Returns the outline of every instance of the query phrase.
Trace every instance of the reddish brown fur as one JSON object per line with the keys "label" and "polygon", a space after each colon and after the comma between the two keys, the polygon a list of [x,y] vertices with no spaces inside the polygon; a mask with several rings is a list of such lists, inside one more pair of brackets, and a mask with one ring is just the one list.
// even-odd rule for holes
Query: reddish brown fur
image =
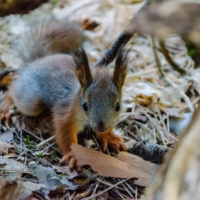
{"label": "reddish brown fur", "polygon": [[89,67],[90,66],[85,66],[81,65],[79,69],[76,71],[76,75],[79,81],[82,88],[85,89],[92,83],[92,78],[91,71]]}
{"label": "reddish brown fur", "polygon": [[116,58],[114,74],[113,75],[113,81],[117,87],[120,92],[121,90],[125,80],[127,73],[127,56],[129,51],[125,52],[126,51],[122,52],[124,51],[120,52],[117,58]]}
{"label": "reddish brown fur", "polygon": [[77,117],[83,117],[82,112],[77,104],[79,104],[79,99],[81,99],[77,96],[74,102],[74,104],[69,107],[65,108],[64,108],[61,106],[55,107],[53,111],[53,121],[54,123],[56,140],[63,154],[65,155],[69,154],[72,142],[73,143],[77,143],[77,134],[80,132],[83,125],[84,124],[80,124],[80,120],[77,119]]}
{"label": "reddish brown fur", "polygon": [[122,90],[121,89],[124,83],[125,78],[127,73],[123,66],[121,66],[115,70],[114,73],[113,80],[116,85],[118,89],[118,90]]}

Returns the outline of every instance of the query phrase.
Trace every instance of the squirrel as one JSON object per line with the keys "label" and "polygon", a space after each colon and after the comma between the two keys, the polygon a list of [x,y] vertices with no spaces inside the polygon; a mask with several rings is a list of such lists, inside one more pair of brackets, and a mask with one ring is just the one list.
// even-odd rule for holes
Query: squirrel
{"label": "squirrel", "polygon": [[71,168],[75,167],[77,164],[76,158],[70,154],[70,148],[73,143],[77,143],[77,134],[83,130],[86,125],[89,125],[96,133],[97,138],[102,142],[104,152],[109,144],[117,153],[126,150],[123,139],[112,132],[113,124],[118,120],[121,104],[122,87],[127,73],[127,59],[128,51],[121,50],[116,59],[114,72],[111,74],[107,66],[101,65],[91,69],[89,65],[87,57],[82,45],[83,40],[82,33],[79,27],[69,22],[58,21],[53,19],[41,23],[35,26],[27,33],[18,40],[17,50],[23,61],[22,67],[16,72],[15,79],[11,84],[0,106],[0,110],[1,120],[5,119],[9,120],[9,110],[14,106],[22,113],[28,116],[36,116],[42,113],[45,109],[49,109],[52,114],[56,141],[63,155],[60,163],[64,163],[68,161]]}

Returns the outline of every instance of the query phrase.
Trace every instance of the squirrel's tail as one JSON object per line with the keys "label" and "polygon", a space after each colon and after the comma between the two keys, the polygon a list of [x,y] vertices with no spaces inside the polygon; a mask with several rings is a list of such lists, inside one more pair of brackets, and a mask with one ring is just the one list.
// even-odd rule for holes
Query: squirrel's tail
{"label": "squirrel's tail", "polygon": [[58,53],[69,53],[80,46],[83,40],[82,33],[81,29],[76,24],[64,21],[58,21],[54,19],[48,19],[36,25],[29,31],[22,36],[20,38],[15,46],[15,50],[16,49],[19,56],[24,62],[25,63],[50,55]]}

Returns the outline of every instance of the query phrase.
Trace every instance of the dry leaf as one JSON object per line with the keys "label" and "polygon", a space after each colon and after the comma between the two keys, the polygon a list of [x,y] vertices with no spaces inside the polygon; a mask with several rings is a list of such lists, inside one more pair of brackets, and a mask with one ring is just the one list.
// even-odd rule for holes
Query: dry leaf
{"label": "dry leaf", "polygon": [[1,170],[7,171],[11,172],[12,171],[24,172],[29,173],[29,171],[28,167],[27,167],[23,164],[19,162],[15,161],[11,159],[6,158],[2,156],[0,156],[0,165],[4,165],[0,167]]}
{"label": "dry leaf", "polygon": [[11,73],[9,74],[3,78],[2,79],[0,83],[0,87],[5,87],[8,86],[6,87],[10,86],[10,85],[14,79],[14,77],[13,73]]}
{"label": "dry leaf", "polygon": [[5,179],[7,178],[1,177],[0,178],[0,200],[12,200],[12,198],[17,187],[17,184],[15,183],[10,183]]}
{"label": "dry leaf", "polygon": [[130,154],[126,152],[120,152],[117,156],[116,158],[128,164],[129,164],[129,166],[137,175],[138,180],[134,181],[136,185],[147,186],[151,185],[154,181],[155,183],[156,176],[160,167],[160,166],[146,161],[137,156]]}
{"label": "dry leaf", "polygon": [[13,131],[9,130],[5,132],[0,136],[0,141],[3,142],[7,142],[7,143],[11,142],[11,141],[13,138]]}
{"label": "dry leaf", "polygon": [[194,70],[192,74],[192,78],[194,82],[194,84],[193,84],[195,89],[198,93],[200,96],[200,69],[199,68],[195,70]]}
{"label": "dry leaf", "polygon": [[[17,154],[15,153],[11,153],[3,156],[5,157],[3,158],[16,158],[17,156]],[[19,157],[22,158],[24,157]]]}
{"label": "dry leaf", "polygon": [[157,102],[157,98],[158,99],[156,94],[154,94],[151,96],[147,96],[143,94],[140,94],[136,95],[136,96],[133,101],[140,104],[141,105],[147,106]]}
{"label": "dry leaf", "polygon": [[69,179],[72,179],[78,175],[78,174],[75,170],[71,171],[69,167],[70,166],[53,166],[53,168],[54,170],[63,174],[66,174]]}
{"label": "dry leaf", "polygon": [[137,142],[138,141],[132,139],[130,140],[129,141],[125,143],[127,149],[130,148],[132,148]]}
{"label": "dry leaf", "polygon": [[20,200],[25,199],[31,196],[32,194],[31,190],[22,186],[22,185],[17,184],[17,179],[22,175],[14,173],[12,174],[11,174],[5,178],[4,177],[0,177],[0,200]]}
{"label": "dry leaf", "polygon": [[148,119],[145,115],[140,114],[136,114],[135,116],[134,114],[134,120],[140,121],[141,122],[146,123]]}
{"label": "dry leaf", "polygon": [[[125,27],[129,22],[129,21],[139,9],[143,3],[139,3],[134,5],[121,4],[115,1],[106,0],[102,1],[88,0],[83,0],[77,4],[76,1],[67,1],[67,3],[60,5],[58,4],[52,11],[55,18],[59,19],[63,19],[67,18],[71,21],[74,21],[82,25],[83,28],[85,28],[84,34],[89,41],[93,41],[87,47],[87,52],[94,60],[100,59],[102,52],[97,51],[97,45],[101,49],[106,49],[115,41],[118,36],[120,32],[122,32]],[[94,27],[91,29],[87,28],[89,27]]]}
{"label": "dry leaf", "polygon": [[138,157],[125,152],[121,152],[116,158],[110,156],[96,151],[92,149],[89,149],[80,145],[73,143],[71,147],[71,152],[77,159],[79,167],[80,166],[86,165],[90,165],[94,171],[97,171],[99,175],[107,177],[126,178],[137,178],[139,179],[135,181],[135,184],[142,186],[148,186],[154,182],[159,166],[155,164],[145,161]]}
{"label": "dry leaf", "polygon": [[[53,168],[47,167],[45,167],[41,165],[36,165],[36,163],[32,163],[31,166],[31,172],[33,176],[36,176],[39,182],[40,183],[44,184],[46,188],[50,189],[50,190],[55,192],[62,193],[64,192],[66,188],[71,189],[72,187],[72,190],[76,189],[76,184],[70,181],[64,176],[61,178],[60,179],[56,173],[55,173]],[[48,194],[49,192],[50,191],[46,190],[45,193]],[[67,186],[69,187],[66,187]]]}
{"label": "dry leaf", "polygon": [[20,181],[21,186],[22,185],[24,185],[22,186],[30,190],[31,188],[31,191],[35,191],[39,190],[46,187],[44,186],[46,185],[42,184],[35,183],[28,181],[24,182],[21,183]]}
{"label": "dry leaf", "polygon": [[1,152],[5,155],[7,155],[8,154],[10,149],[14,148],[16,147],[5,142],[0,142],[0,152]]}
{"label": "dry leaf", "polygon": [[173,107],[171,108],[167,108],[159,104],[156,105],[159,107],[159,108],[170,116],[173,117],[181,117],[182,115],[181,111],[183,110],[180,108]]}

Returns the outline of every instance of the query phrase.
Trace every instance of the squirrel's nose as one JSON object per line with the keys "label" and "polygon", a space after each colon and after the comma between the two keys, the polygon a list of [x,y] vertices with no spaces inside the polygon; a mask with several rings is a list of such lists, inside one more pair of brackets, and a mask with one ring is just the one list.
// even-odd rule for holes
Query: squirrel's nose
{"label": "squirrel's nose", "polygon": [[96,123],[94,127],[95,131],[100,132],[105,132],[106,131],[106,127],[104,122],[100,121],[97,123]]}

